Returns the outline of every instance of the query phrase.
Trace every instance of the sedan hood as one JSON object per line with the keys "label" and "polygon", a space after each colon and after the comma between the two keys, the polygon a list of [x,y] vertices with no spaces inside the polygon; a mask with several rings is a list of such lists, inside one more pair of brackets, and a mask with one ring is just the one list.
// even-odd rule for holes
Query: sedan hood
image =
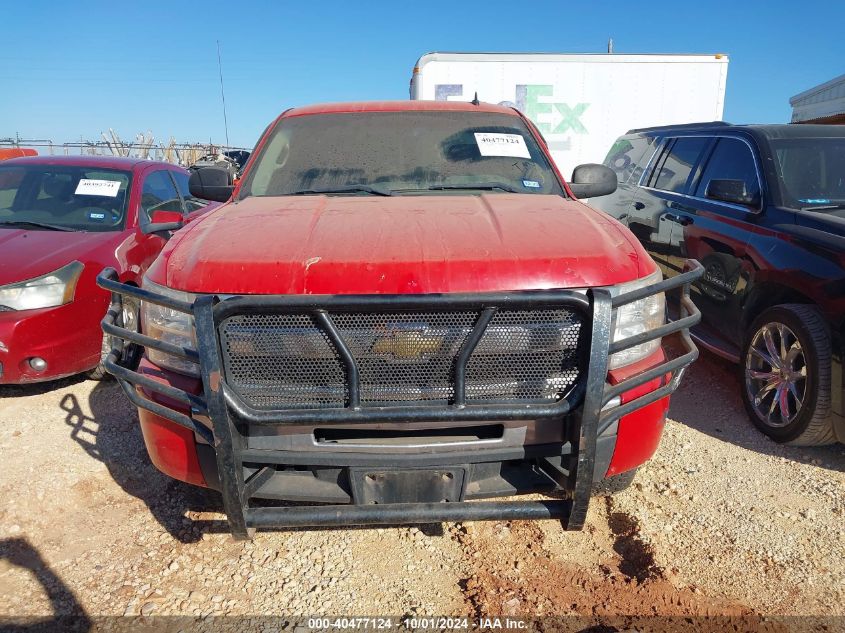
{"label": "sedan hood", "polygon": [[75,260],[85,263],[92,251],[111,241],[121,241],[121,232],[70,232],[47,230],[29,230],[13,228],[0,228],[0,286],[35,278],[54,271]]}
{"label": "sedan hood", "polygon": [[615,220],[580,203],[555,196],[508,194],[374,197],[368,196],[311,196],[251,198],[224,206],[181,231],[168,245],[148,274],[152,281],[190,292],[261,294],[383,294],[470,292],[603,286],[636,279],[654,271],[654,265],[638,244]]}

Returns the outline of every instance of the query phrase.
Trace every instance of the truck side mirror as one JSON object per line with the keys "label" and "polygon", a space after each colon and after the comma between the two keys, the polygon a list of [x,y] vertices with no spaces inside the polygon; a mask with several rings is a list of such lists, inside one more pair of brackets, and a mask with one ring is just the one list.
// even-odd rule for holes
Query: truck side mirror
{"label": "truck side mirror", "polygon": [[221,202],[227,202],[234,191],[233,177],[229,169],[218,167],[202,167],[192,170],[189,179],[189,191],[192,196],[206,200]]}
{"label": "truck side mirror", "polygon": [[145,234],[161,234],[162,237],[169,238],[169,232],[180,229],[184,224],[184,219],[181,213],[177,211],[161,210],[156,210],[151,215],[150,222],[141,226],[141,232]]}
{"label": "truck side mirror", "polygon": [[580,165],[575,168],[569,186],[573,194],[578,198],[593,198],[613,193],[617,187],[617,177],[614,171],[604,165],[590,163]]}
{"label": "truck side mirror", "polygon": [[714,179],[709,181],[705,193],[705,198],[747,206],[758,207],[760,202],[759,196],[748,193],[746,184],[743,180],[729,179]]}

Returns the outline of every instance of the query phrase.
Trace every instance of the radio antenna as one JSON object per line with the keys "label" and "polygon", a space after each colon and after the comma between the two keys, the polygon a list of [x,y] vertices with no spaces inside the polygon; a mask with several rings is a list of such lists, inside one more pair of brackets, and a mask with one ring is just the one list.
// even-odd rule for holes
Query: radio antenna
{"label": "radio antenna", "polygon": [[224,89],[223,87],[222,66],[219,40],[217,40],[217,49],[218,65],[222,104],[224,121],[224,126],[226,145],[228,148],[229,144],[228,129],[226,109]]}

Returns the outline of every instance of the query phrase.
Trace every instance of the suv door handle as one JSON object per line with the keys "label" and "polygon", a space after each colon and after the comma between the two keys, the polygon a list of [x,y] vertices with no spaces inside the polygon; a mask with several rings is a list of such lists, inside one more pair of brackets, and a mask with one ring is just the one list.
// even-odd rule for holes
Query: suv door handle
{"label": "suv door handle", "polygon": [[674,222],[682,226],[686,226],[694,223],[693,219],[687,216],[683,216],[671,213],[666,213],[662,216],[670,221]]}
{"label": "suv door handle", "polygon": [[689,213],[694,213],[695,209],[692,207],[686,205],[679,202],[674,201],[670,201],[667,206],[670,208]]}
{"label": "suv door handle", "polygon": [[641,210],[645,208],[645,204],[639,201],[633,202],[633,206],[635,210]]}

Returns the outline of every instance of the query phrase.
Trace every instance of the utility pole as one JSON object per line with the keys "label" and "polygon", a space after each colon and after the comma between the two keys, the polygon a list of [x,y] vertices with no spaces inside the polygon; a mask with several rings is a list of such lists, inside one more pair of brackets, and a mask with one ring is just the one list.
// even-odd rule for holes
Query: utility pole
{"label": "utility pole", "polygon": [[219,39],[217,41],[217,49],[218,65],[222,104],[224,121],[224,126],[226,145],[229,146],[228,128],[226,111],[225,96],[223,86],[222,68]]}

